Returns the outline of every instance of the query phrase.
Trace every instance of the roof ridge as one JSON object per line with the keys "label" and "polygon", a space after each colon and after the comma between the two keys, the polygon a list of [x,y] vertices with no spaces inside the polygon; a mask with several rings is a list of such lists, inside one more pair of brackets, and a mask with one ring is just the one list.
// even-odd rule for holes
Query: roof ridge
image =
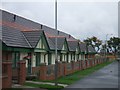
{"label": "roof ridge", "polygon": [[23,32],[22,34],[23,36],[28,45],[32,48],[31,44],[30,43],[27,39],[25,35],[24,34]]}

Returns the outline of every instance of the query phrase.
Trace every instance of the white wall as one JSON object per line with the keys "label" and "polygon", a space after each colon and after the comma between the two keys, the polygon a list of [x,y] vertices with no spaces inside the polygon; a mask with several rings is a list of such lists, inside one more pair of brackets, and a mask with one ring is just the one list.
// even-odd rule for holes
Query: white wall
{"label": "white wall", "polygon": [[84,60],[85,60],[85,55],[81,55],[81,59]]}
{"label": "white wall", "polygon": [[79,54],[79,60],[81,60],[81,54]]}
{"label": "white wall", "polygon": [[74,62],[74,54],[72,54],[72,59]]}
{"label": "white wall", "polygon": [[60,61],[60,54],[58,54],[58,61]]}
{"label": "white wall", "polygon": [[75,61],[77,61],[77,54],[75,54]]}
{"label": "white wall", "polygon": [[[24,57],[28,55],[28,53],[26,52],[20,52],[20,60],[23,60]],[[27,66],[28,64],[28,60],[26,60],[26,67],[29,67]]]}
{"label": "white wall", "polygon": [[62,61],[64,61],[64,54],[62,54]]}
{"label": "white wall", "polygon": [[21,52],[20,55],[20,60],[23,60],[24,57],[28,55],[28,53]]}
{"label": "white wall", "polygon": [[64,61],[67,61],[67,55],[65,53],[64,57]]}
{"label": "white wall", "polygon": [[47,66],[48,64],[48,54],[46,54],[45,57],[45,62]]}
{"label": "white wall", "polygon": [[71,62],[71,54],[69,54],[68,58],[68,62]]}
{"label": "white wall", "polygon": [[50,54],[52,55],[51,60],[52,61],[51,64],[55,64],[55,53]]}
{"label": "white wall", "polygon": [[35,67],[36,65],[36,56],[33,52],[32,55],[32,62],[31,60],[32,64],[32,67]]}
{"label": "white wall", "polygon": [[44,63],[44,53],[41,53],[41,63]]}

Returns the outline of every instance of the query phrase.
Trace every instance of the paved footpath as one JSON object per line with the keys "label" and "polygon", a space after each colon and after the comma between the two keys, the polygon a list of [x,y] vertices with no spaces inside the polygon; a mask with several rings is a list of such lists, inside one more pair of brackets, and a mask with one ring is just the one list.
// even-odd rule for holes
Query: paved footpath
{"label": "paved footpath", "polygon": [[111,64],[107,66],[106,66],[103,68],[84,78],[71,85],[66,87],[67,88],[83,88],[81,89],[85,88],[87,88],[83,90],[87,90],[88,87],[88,90],[91,88],[91,89],[94,88],[118,88],[118,62],[116,62],[118,61],[114,62]]}
{"label": "paved footpath", "polygon": [[[41,82],[29,81],[25,81],[27,82],[37,84],[44,84],[55,85],[55,83],[47,82]],[[59,86],[67,87],[69,85],[64,84],[60,84],[58,83]]]}

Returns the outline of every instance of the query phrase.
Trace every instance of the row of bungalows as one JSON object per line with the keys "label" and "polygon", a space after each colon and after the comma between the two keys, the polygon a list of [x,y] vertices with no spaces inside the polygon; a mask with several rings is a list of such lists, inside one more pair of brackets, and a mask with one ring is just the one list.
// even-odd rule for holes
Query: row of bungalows
{"label": "row of bungalows", "polygon": [[24,18],[14,14],[7,12],[3,10],[0,10],[1,14],[2,12],[2,17],[0,21],[0,25],[2,33],[2,37],[1,41],[2,45],[2,71],[3,87],[10,87],[12,83],[11,84],[12,80],[17,80],[17,83],[23,84],[27,75],[37,75],[39,79],[44,80],[49,80],[54,79],[54,75],[55,67],[54,69],[55,63],[55,38],[57,38],[57,42],[58,60],[59,64],[58,65],[59,69],[58,72],[59,76],[67,75],[83,68],[85,69],[86,61],[85,63],[86,59],[88,62],[88,58],[90,58],[94,59],[96,52],[94,48],[90,46],[88,46],[84,43],[80,42],[76,39],[70,35],[63,32],[46,26],[35,22]]}

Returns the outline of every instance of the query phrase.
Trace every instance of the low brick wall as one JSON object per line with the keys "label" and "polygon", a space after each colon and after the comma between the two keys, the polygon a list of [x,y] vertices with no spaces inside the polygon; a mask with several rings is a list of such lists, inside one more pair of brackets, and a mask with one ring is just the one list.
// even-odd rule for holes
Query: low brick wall
{"label": "low brick wall", "polygon": [[11,83],[8,79],[8,75],[3,75],[2,78],[2,88],[11,88]]}
{"label": "low brick wall", "polygon": [[55,65],[50,65],[46,66],[46,80],[54,80],[55,78]]}
{"label": "low brick wall", "polygon": [[[91,58],[90,59],[75,61],[77,62],[73,61],[69,63],[65,62],[58,62],[58,66],[57,64],[58,68],[57,73],[58,76],[57,77],[65,76],[73,73],[80,70],[86,69],[92,67],[93,67],[98,64],[100,64],[106,61],[105,60],[104,58],[93,58],[95,59]],[[39,79],[42,80],[54,80],[55,78],[55,65],[48,65],[42,64],[38,67],[33,67],[32,69],[32,73],[38,75]]]}
{"label": "low brick wall", "polygon": [[73,63],[64,63],[65,71],[64,69],[65,73],[64,75],[68,75],[72,73],[73,73]]}
{"label": "low brick wall", "polygon": [[73,66],[74,64],[73,69],[74,67],[73,71],[75,72],[80,70],[80,62],[78,60],[77,62],[73,62]]}
{"label": "low brick wall", "polygon": [[35,75],[39,76],[40,74],[40,66],[36,66],[38,67],[32,67],[32,74]]}
{"label": "low brick wall", "polygon": [[81,60],[81,64],[82,70],[85,69],[86,69],[86,61],[85,60]]}
{"label": "low brick wall", "polygon": [[11,88],[12,84],[12,63],[10,62],[2,62],[2,88]]}
{"label": "low brick wall", "polygon": [[58,77],[64,76],[64,63],[60,62],[58,64]]}
{"label": "low brick wall", "polygon": [[23,60],[22,60],[18,62],[18,67],[19,65],[18,70],[18,84],[23,85],[25,83],[26,77],[26,62]]}
{"label": "low brick wall", "polygon": [[38,79],[43,80],[51,80],[55,79],[55,75],[54,72],[55,74],[54,68],[55,70],[55,65],[47,65],[43,63],[44,64],[39,65],[41,66],[36,67],[32,67],[32,73],[33,75],[37,75],[38,77]]}

